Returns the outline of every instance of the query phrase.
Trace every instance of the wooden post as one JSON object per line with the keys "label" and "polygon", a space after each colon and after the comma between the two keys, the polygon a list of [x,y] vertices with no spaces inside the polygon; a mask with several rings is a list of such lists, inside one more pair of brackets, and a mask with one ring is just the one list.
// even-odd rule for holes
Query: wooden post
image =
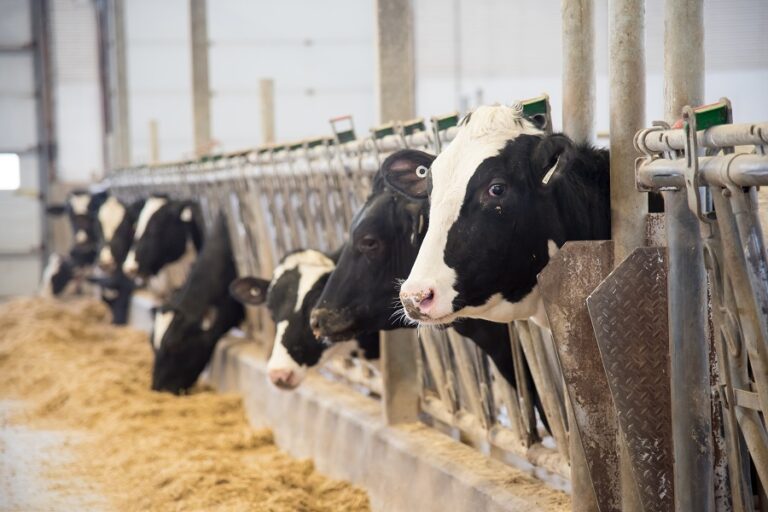
{"label": "wooden post", "polygon": [[154,164],[160,161],[159,145],[158,124],[157,120],[151,119],[149,122],[149,161]]}
{"label": "wooden post", "polygon": [[376,0],[376,23],[377,47],[377,97],[379,108],[379,122],[383,123],[395,120],[406,120],[415,117],[415,77],[412,0]]}
{"label": "wooden post", "polygon": [[190,0],[190,17],[192,76],[193,115],[195,152],[199,156],[209,153],[211,149],[210,114],[210,96],[208,62],[207,7],[207,0]]}
{"label": "wooden post", "polygon": [[261,139],[263,144],[273,144],[275,141],[275,114],[274,83],[274,79],[261,79],[259,83],[260,95],[261,134]]}

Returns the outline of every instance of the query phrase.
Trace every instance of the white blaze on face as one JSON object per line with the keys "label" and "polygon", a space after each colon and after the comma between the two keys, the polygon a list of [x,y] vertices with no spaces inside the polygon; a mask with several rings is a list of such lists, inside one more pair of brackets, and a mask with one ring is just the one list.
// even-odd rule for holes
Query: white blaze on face
{"label": "white blaze on face", "polygon": [[[486,305],[453,312],[453,301],[458,293],[454,288],[457,278],[456,272],[445,263],[444,256],[449,231],[458,218],[469,182],[479,165],[488,158],[497,156],[509,141],[524,133],[537,134],[543,133],[522,117],[522,106],[518,105],[513,107],[498,105],[480,107],[472,113],[469,122],[460,127],[455,138],[434,161],[431,166],[432,188],[430,196],[430,216],[428,229],[409,276],[401,288],[401,292],[414,294],[429,289],[434,290],[434,304],[429,312],[430,319],[446,324],[459,317],[481,317],[482,310],[496,306],[501,301],[500,297],[491,297]],[[470,280],[472,276],[461,276]]]}
{"label": "white blaze on face", "polygon": [[174,315],[173,311],[157,312],[154,318],[153,345],[156,350],[159,350],[162,342],[163,337],[168,329],[173,320]]}
{"label": "white blaze on face", "polygon": [[137,222],[134,240],[140,240],[143,235],[152,216],[163,206],[167,203],[167,199],[158,197],[150,197],[145,203],[139,215]]}
{"label": "white blaze on face", "polygon": [[268,373],[283,372],[292,372],[291,384],[296,385],[303,380],[307,371],[307,366],[298,364],[290,355],[283,342],[284,335],[288,325],[288,320],[282,320],[276,324],[276,333],[271,355],[267,364],[267,369]]}
{"label": "white blaze on face", "polygon": [[74,194],[69,197],[69,203],[72,213],[76,215],[86,215],[88,212],[88,208],[91,198],[90,194]]}
{"label": "white blaze on face", "polygon": [[111,241],[117,229],[125,216],[126,209],[115,197],[111,196],[101,206],[98,213],[98,219],[105,242]]}

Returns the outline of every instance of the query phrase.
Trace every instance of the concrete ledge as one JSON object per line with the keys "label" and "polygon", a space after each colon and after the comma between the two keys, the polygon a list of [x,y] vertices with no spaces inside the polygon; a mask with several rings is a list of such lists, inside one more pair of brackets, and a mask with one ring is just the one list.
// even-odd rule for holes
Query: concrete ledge
{"label": "concrete ledge", "polygon": [[570,500],[564,493],[551,489],[522,472],[486,457],[427,426],[417,423],[391,427],[384,424],[379,402],[357,393],[341,384],[310,374],[297,390],[290,392],[278,390],[267,382],[264,356],[254,343],[230,338],[220,342],[209,370],[209,382],[219,390],[241,392],[250,422],[256,427],[268,427],[273,430],[277,444],[293,456],[313,459],[318,470],[333,477],[350,481],[368,490],[374,511],[382,511],[459,512],[544,511],[570,510]]}

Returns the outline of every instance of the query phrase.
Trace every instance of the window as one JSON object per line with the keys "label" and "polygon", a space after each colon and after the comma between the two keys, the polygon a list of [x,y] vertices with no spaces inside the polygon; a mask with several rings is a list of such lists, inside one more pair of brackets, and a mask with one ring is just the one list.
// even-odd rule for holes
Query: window
{"label": "window", "polygon": [[18,155],[13,153],[0,153],[0,190],[17,190],[20,186],[20,160]]}

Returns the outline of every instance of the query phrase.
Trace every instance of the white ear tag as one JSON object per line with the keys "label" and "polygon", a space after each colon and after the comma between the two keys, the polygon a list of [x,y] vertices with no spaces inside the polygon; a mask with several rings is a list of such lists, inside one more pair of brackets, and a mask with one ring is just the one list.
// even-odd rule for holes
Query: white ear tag
{"label": "white ear tag", "polygon": [[556,170],[559,163],[559,156],[557,160],[555,163],[544,176],[542,179],[542,184],[547,185],[551,179]]}
{"label": "white ear tag", "polygon": [[191,207],[188,206],[183,208],[180,215],[180,219],[184,222],[190,222],[192,219],[192,211]]}
{"label": "white ear tag", "polygon": [[425,166],[421,165],[417,167],[415,171],[417,176],[418,177],[423,179],[424,178],[428,175],[429,169]]}

